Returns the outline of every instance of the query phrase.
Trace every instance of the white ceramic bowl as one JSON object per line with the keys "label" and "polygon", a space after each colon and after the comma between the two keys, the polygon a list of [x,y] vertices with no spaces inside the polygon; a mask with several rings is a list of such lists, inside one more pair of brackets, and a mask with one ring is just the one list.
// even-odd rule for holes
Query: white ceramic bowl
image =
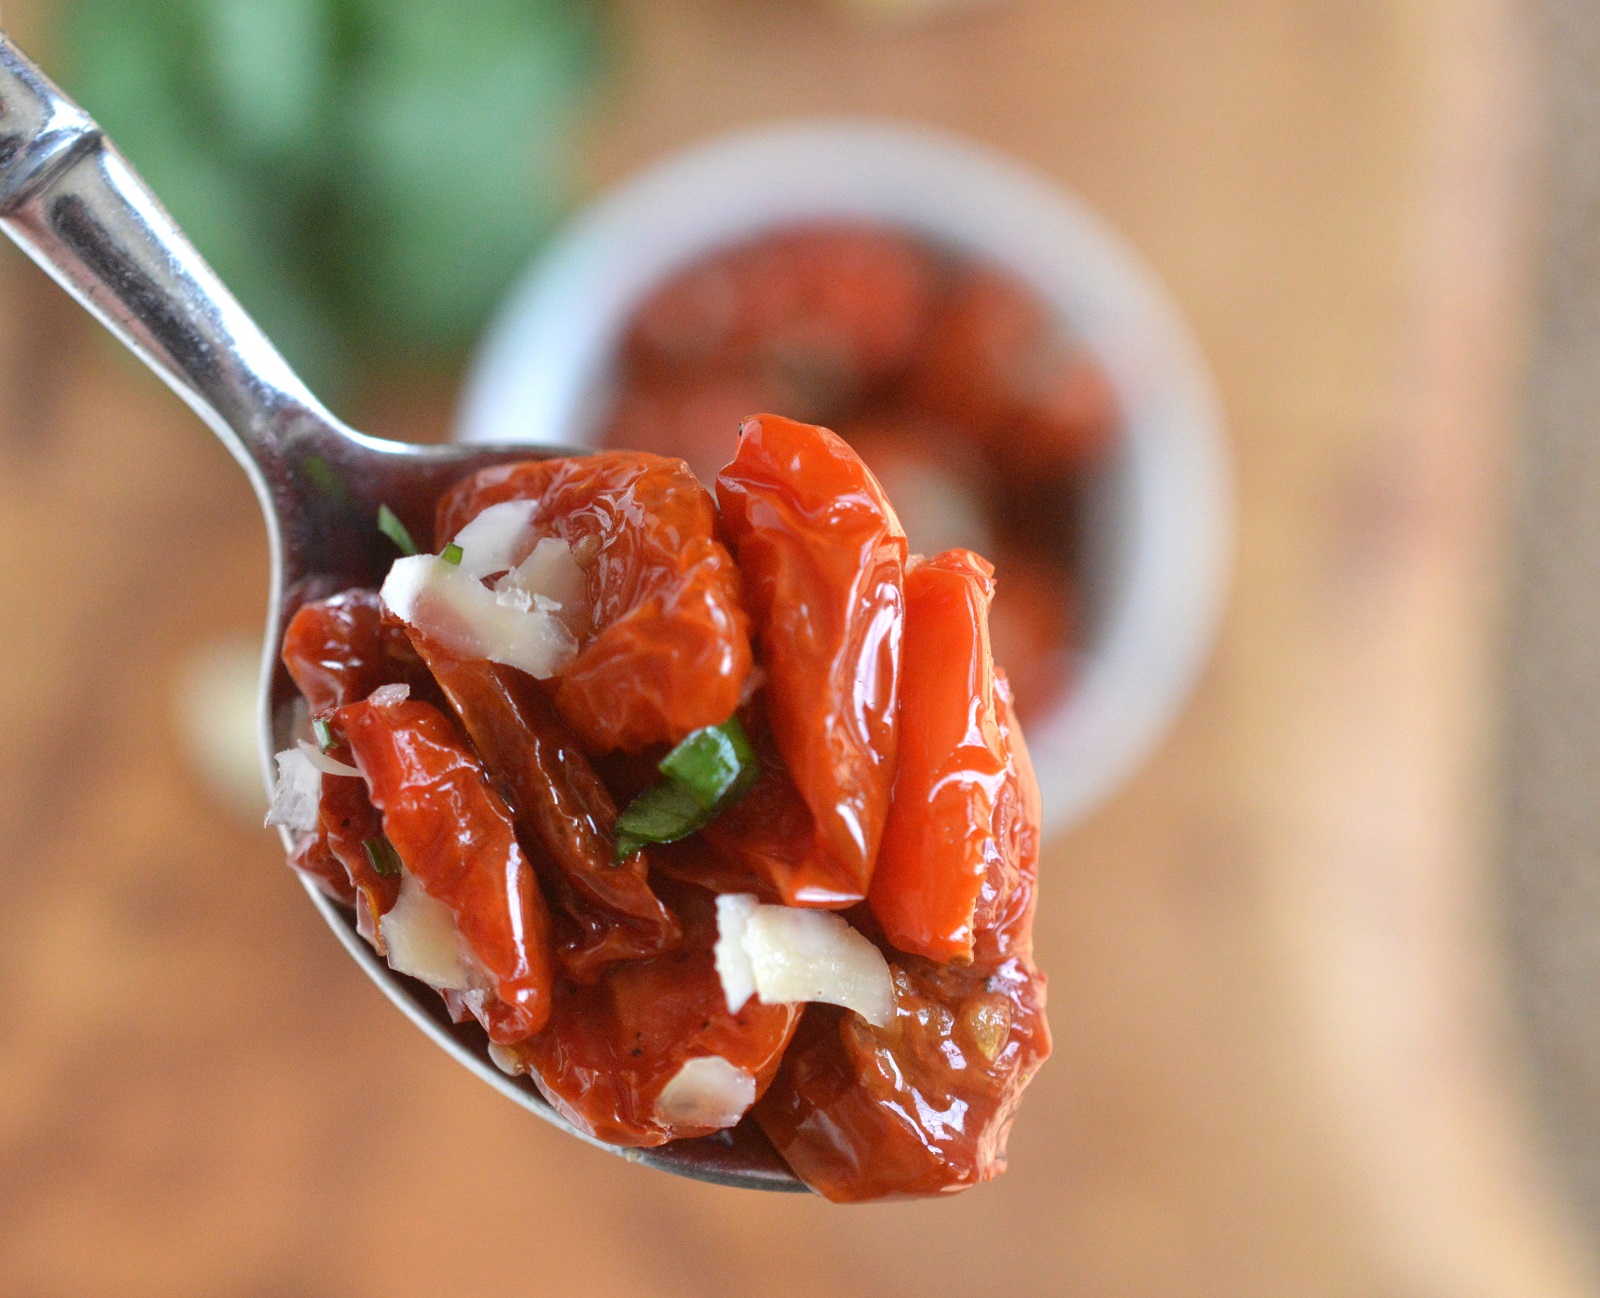
{"label": "white ceramic bowl", "polygon": [[1223,596],[1231,529],[1230,476],[1217,405],[1196,345],[1162,286],[1128,246],[1082,203],[1042,177],[975,145],[917,127],[859,120],[825,120],[756,127],[671,157],[620,186],[580,215],[514,289],[480,349],[466,386],[456,432],[465,440],[590,444],[605,409],[617,342],[634,309],[662,280],[715,248],[809,218],[865,218],[897,226],[1011,270],[1057,311],[1072,333],[1098,356],[1117,392],[1126,419],[1123,445],[1090,488],[1083,579],[1090,617],[1077,684],[1055,713],[1029,723],[1028,739],[1044,792],[1046,833],[1058,832],[1084,815],[1134,771],[1173,721],[1209,652]]}

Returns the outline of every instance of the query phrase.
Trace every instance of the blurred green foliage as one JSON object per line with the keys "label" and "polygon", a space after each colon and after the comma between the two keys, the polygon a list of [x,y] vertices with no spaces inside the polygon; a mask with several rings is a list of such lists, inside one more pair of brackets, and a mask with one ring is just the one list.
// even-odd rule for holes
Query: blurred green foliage
{"label": "blurred green foliage", "polygon": [[600,15],[587,0],[75,0],[65,14],[68,69],[62,83],[105,127],[230,287],[313,387],[338,390],[363,365],[408,353],[454,354],[467,345],[519,267],[562,212],[571,192],[574,128],[598,69]]}

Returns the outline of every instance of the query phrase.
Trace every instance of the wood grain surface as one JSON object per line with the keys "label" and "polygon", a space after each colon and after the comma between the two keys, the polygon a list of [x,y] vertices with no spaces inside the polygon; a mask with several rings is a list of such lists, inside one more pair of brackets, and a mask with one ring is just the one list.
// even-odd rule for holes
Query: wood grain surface
{"label": "wood grain surface", "polygon": [[[1509,0],[1018,0],[918,28],[854,26],[819,0],[629,0],[616,8],[626,58],[590,140],[595,187],[666,150],[735,124],[793,114],[867,111],[938,123],[1005,147],[1099,205],[1167,278],[1213,362],[1236,444],[1240,506],[1236,585],[1219,652],[1191,707],[1160,754],[1112,803],[1049,849],[1038,935],[1059,1047],[1023,1106],[1005,1179],[952,1201],[855,1209],[683,1183],[626,1166],[546,1128],[473,1081],[413,1031],[343,956],[281,864],[276,841],[214,800],[185,758],[176,694],[196,647],[258,629],[266,548],[242,475],[183,407],[110,347],[19,255],[0,249],[0,877],[0,1290],[9,1295],[832,1295],[1576,1295],[1595,1283],[1539,1162],[1508,1037],[1486,867],[1489,667],[1521,293],[1530,124],[1518,24]],[[449,383],[400,374],[354,415],[371,431],[438,437],[448,425]],[[46,54],[51,6],[7,0],[11,30]]]}

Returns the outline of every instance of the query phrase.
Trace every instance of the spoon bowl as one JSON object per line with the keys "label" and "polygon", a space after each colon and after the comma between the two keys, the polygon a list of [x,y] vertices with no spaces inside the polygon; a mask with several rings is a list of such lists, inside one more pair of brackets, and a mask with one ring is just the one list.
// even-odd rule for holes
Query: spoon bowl
{"label": "spoon bowl", "polygon": [[[103,131],[0,33],[0,228],[188,403],[239,460],[260,499],[268,535],[272,567],[261,680],[260,724],[262,772],[270,778],[273,754],[303,737],[304,707],[278,657],[285,625],[303,603],[354,586],[378,587],[395,555],[376,525],[378,507],[387,504],[415,535],[431,536],[433,503],[451,483],[479,469],[504,462],[574,453],[554,446],[414,446],[366,436],[345,426],[319,403],[213,273]],[[440,1047],[507,1097],[571,1134],[632,1161],[697,1179],[750,1189],[805,1190],[750,1121],[724,1133],[650,1149],[624,1149],[595,1140],[563,1119],[527,1078],[512,1078],[493,1066],[480,1029],[450,1023],[436,992],[390,969],[356,932],[353,916],[307,883],[306,891],[346,950],[393,1002]]]}

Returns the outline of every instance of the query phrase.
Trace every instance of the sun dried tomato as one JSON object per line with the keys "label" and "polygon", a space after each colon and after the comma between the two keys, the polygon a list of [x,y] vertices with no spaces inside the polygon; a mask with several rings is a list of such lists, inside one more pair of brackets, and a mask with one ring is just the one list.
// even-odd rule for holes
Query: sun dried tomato
{"label": "sun dried tomato", "polygon": [[630,367],[644,374],[680,376],[690,369],[721,368],[774,369],[803,386],[823,385],[846,397],[906,364],[916,350],[927,320],[937,274],[933,259],[915,241],[897,233],[863,224],[783,230],[755,243],[729,249],[689,268],[658,289],[635,314],[623,350]]}
{"label": "sun dried tomato", "polygon": [[957,967],[906,956],[891,961],[897,1016],[888,1029],[875,1028],[859,1016],[820,1005],[810,1006],[771,1086],[753,1114],[784,1160],[808,1185],[836,1203],[952,1192],[989,1179],[1004,1170],[1006,1140],[1022,1090],[1050,1051],[1043,976],[1022,956],[994,968]]}
{"label": "sun dried tomato", "polygon": [[[370,800],[365,782],[352,776],[322,776],[317,835],[326,839],[330,853],[342,866],[355,893],[358,932],[376,946],[378,919],[394,905],[398,894],[398,879],[378,873],[363,844],[383,833],[382,817]],[[351,755],[347,749],[336,749],[334,755],[347,762]]]}
{"label": "sun dried tomato", "polygon": [[758,416],[742,425],[736,458],[719,476],[717,488],[725,525],[743,573],[765,670],[768,720],[793,782],[814,818],[818,837],[831,861],[827,882],[834,897],[857,900],[865,895],[887,810],[895,760],[906,540],[884,492],[856,454],[831,431],[772,416]]}
{"label": "sun dried tomato", "polygon": [[555,893],[557,956],[564,973],[581,982],[593,982],[610,963],[655,955],[674,948],[681,939],[681,926],[648,886],[646,854],[640,850],[620,863],[613,860],[616,803],[537,682],[513,669],[488,662],[460,660],[413,629],[413,642],[456,712],[488,770],[509,795],[523,843],[541,845],[549,868],[542,872]]}
{"label": "sun dried tomato", "polygon": [[346,869],[332,851],[326,833],[319,824],[317,830],[301,837],[289,856],[289,865],[314,883],[324,895],[345,905],[354,906],[357,896]]}
{"label": "sun dried tomato", "polygon": [[1042,838],[1042,799],[1037,777],[1019,724],[1010,683],[1004,670],[995,670],[995,705],[1002,750],[1008,761],[1008,778],[1002,783],[993,824],[998,851],[990,854],[974,913],[974,963],[989,968],[1017,956],[1031,958],[1033,916],[1037,898],[1037,868]]}
{"label": "sun dried tomato", "polygon": [[294,614],[285,630],[281,658],[314,715],[362,699],[382,685],[403,683],[425,695],[432,692],[432,682],[400,626],[385,619],[377,591],[355,588],[326,599],[307,603]]}
{"label": "sun dried tomato", "polygon": [[995,832],[1002,809],[1002,785],[1017,774],[1003,743],[996,712],[994,667],[986,623],[994,590],[993,567],[970,551],[953,549],[913,567],[907,575],[898,761],[892,799],[869,892],[869,903],[891,946],[938,961],[972,960],[975,911],[991,857],[1003,850]]}
{"label": "sun dried tomato", "polygon": [[591,632],[583,638],[576,659],[556,677],[554,698],[561,715],[590,752],[636,751],[657,743],[675,743],[693,730],[725,721],[737,705],[751,666],[748,620],[740,601],[741,576],[717,538],[716,504],[681,461],[647,454],[608,452],[595,455],[519,463],[484,470],[455,485],[438,503],[437,536],[445,541],[489,505],[511,500],[538,500],[535,532],[567,540],[587,573]]}
{"label": "sun dried tomato", "polygon": [[935,316],[905,391],[910,399],[928,412],[962,425],[987,444],[1014,476],[1083,465],[1106,449],[1114,439],[1120,415],[1114,391],[1098,363],[1063,334],[1043,301],[1007,274],[987,269],[968,272],[959,280]]}
{"label": "sun dried tomato", "polygon": [[[973,963],[961,965],[890,953],[897,1021],[885,1030],[826,1006],[811,1007],[754,1117],[782,1156],[805,1182],[835,1202],[952,1192],[991,1178],[1004,1170],[1006,1140],[1022,1090],[1050,1053],[1045,977],[1032,963],[1032,922],[1036,891],[1041,809],[1038,786],[1016,719],[1004,673],[995,674],[994,703],[999,742],[1010,773],[1001,790],[992,824],[1002,850],[989,856],[975,909]],[[851,917],[869,932],[873,924],[858,914]]]}
{"label": "sun dried tomato", "polygon": [[382,812],[382,828],[403,863],[429,895],[450,908],[463,939],[486,975],[492,997],[482,1010],[491,1039],[511,1043],[541,1030],[549,1015],[554,977],[549,916],[529,863],[515,835],[511,811],[490,784],[481,763],[443,714],[429,704],[409,700],[375,703],[369,700],[346,705],[336,713],[336,724],[348,741],[368,786],[372,803]]}
{"label": "sun dried tomato", "polygon": [[800,1016],[800,1005],[764,1005],[752,998],[736,1015],[729,1012],[711,952],[717,931],[711,895],[695,887],[674,887],[669,899],[683,922],[685,940],[679,950],[649,960],[613,965],[593,987],[560,984],[548,1029],[511,1052],[555,1107],[578,1128],[605,1141],[628,1146],[655,1146],[672,1139],[709,1134],[715,1127],[668,1120],[657,1112],[657,1098],[686,1061],[715,1054],[754,1077],[757,1096],[769,1083]]}

